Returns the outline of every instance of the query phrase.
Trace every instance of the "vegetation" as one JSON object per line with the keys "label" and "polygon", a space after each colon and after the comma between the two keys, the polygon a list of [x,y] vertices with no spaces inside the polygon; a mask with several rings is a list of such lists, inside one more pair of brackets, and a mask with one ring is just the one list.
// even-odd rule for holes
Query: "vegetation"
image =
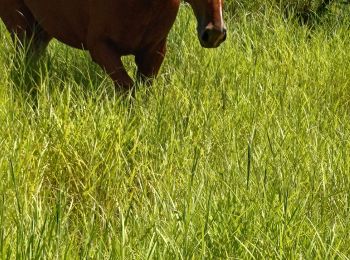
{"label": "vegetation", "polygon": [[[287,18],[294,17],[301,24],[306,24],[311,25],[320,20],[327,12],[331,6],[335,3],[340,3],[335,0],[272,0],[250,1],[246,1],[228,1],[228,6],[232,8],[239,6],[244,6],[244,10],[250,9],[260,10],[266,8],[266,7],[271,8],[271,7],[276,8]],[[344,4],[348,3],[345,0],[343,3]]]}
{"label": "vegetation", "polygon": [[[21,57],[14,58],[14,49],[2,23],[0,33],[0,258],[60,259],[89,258],[99,259],[194,258],[336,258],[347,259],[350,255],[350,142],[349,106],[350,94],[350,19],[348,6],[337,2],[327,7],[327,12],[312,26],[301,25],[291,16],[286,17],[280,4],[261,0],[261,3],[243,2],[227,2],[226,18],[229,31],[228,40],[218,50],[207,50],[200,48],[195,31],[195,20],[189,7],[183,5],[169,39],[169,50],[160,75],[151,89],[140,85],[133,100],[120,96],[105,73],[95,65],[87,54],[53,42],[38,66],[31,66]],[[125,58],[130,73],[135,73],[132,58]]]}

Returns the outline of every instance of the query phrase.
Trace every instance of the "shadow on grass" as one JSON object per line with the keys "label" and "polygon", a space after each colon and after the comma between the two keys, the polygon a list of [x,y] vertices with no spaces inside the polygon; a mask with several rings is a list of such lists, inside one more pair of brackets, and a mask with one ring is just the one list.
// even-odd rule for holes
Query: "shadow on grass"
{"label": "shadow on grass", "polygon": [[40,87],[41,76],[43,65],[41,59],[33,55],[27,53],[19,48],[18,47],[16,51],[8,57],[12,60],[10,67],[10,78],[11,86],[13,89],[14,97],[17,99],[24,100],[34,108],[38,106],[38,96],[40,92]]}
{"label": "shadow on grass", "polygon": [[49,96],[53,93],[62,93],[69,88],[73,95],[84,99],[93,96],[95,92],[99,92],[104,88],[108,89],[108,96],[115,96],[116,94],[109,81],[108,76],[84,55],[79,55],[79,51],[70,52],[68,47],[63,47],[53,48],[53,53],[46,51],[40,55],[30,52],[30,45],[24,46],[16,42],[11,45],[8,51],[9,55],[5,55],[5,61],[9,68],[9,80],[13,93],[15,99],[30,106],[34,109],[37,109],[41,93]]}
{"label": "shadow on grass", "polygon": [[142,99],[145,103],[151,93],[154,86],[149,82],[144,82],[137,80],[136,73],[136,68],[132,57],[125,57],[123,61],[130,75],[134,75],[135,81],[135,85],[131,92],[116,88],[110,78],[98,65],[94,63],[85,51],[75,50],[65,45],[53,41],[50,49],[43,52],[38,55],[30,51],[30,44],[22,45],[18,40],[8,46],[10,47],[3,54],[4,61],[7,65],[9,69],[8,77],[13,97],[17,101],[33,110],[37,110],[43,97],[51,102],[53,96],[57,103],[67,92],[77,101],[84,101],[92,100],[95,102],[99,102],[103,100],[113,100],[122,103],[127,106],[134,104],[135,99]]}

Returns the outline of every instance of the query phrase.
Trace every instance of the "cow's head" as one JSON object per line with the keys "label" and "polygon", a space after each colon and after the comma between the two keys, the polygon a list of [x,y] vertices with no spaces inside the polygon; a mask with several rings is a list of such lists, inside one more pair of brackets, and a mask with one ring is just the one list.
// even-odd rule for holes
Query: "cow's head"
{"label": "cow's head", "polygon": [[222,9],[224,0],[186,0],[191,6],[197,19],[198,24],[197,29],[199,39],[202,46],[206,48],[215,48],[219,46],[226,38],[226,28],[224,24],[223,18],[223,14]]}

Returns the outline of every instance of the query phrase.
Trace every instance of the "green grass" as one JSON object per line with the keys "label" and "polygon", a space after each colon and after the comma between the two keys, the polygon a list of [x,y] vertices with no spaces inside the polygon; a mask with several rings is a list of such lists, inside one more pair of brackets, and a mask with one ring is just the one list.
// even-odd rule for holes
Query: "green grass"
{"label": "green grass", "polygon": [[[101,69],[94,64],[86,53],[52,42],[40,65],[29,73],[26,65],[13,62],[14,50],[2,24],[0,32],[0,258],[61,259],[87,258],[100,259],[109,258],[113,259],[264,258],[347,259],[350,255],[350,142],[350,28],[349,9],[336,4],[313,29],[285,19],[277,9],[269,7],[253,11],[241,9],[226,13],[229,34],[226,43],[217,50],[201,50],[195,32],[195,21],[190,9],[183,6],[169,38],[169,50],[159,77],[149,92],[141,85],[133,102],[114,93],[113,84]],[[134,68],[131,58],[125,58],[128,69],[133,74]]]}

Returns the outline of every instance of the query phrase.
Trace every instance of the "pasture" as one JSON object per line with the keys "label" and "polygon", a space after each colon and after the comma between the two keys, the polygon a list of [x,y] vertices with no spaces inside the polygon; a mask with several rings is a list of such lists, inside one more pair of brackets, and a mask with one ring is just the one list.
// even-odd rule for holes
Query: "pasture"
{"label": "pasture", "polygon": [[[350,123],[350,8],[342,3],[333,4],[327,14],[310,26],[300,25],[294,18],[285,18],[278,7],[268,3],[255,6],[228,3],[225,15],[229,39],[217,50],[207,50],[200,47],[195,30],[196,23],[190,8],[183,4],[169,38],[167,55],[159,76],[152,87],[138,86],[134,100],[116,93],[112,81],[85,53],[52,41],[46,55],[35,68],[29,68],[22,57],[14,59],[14,48],[2,22],[0,31],[0,258],[55,259],[136,259],[263,258],[346,259],[350,257]],[[136,69],[128,56],[124,60],[131,75]]]}

